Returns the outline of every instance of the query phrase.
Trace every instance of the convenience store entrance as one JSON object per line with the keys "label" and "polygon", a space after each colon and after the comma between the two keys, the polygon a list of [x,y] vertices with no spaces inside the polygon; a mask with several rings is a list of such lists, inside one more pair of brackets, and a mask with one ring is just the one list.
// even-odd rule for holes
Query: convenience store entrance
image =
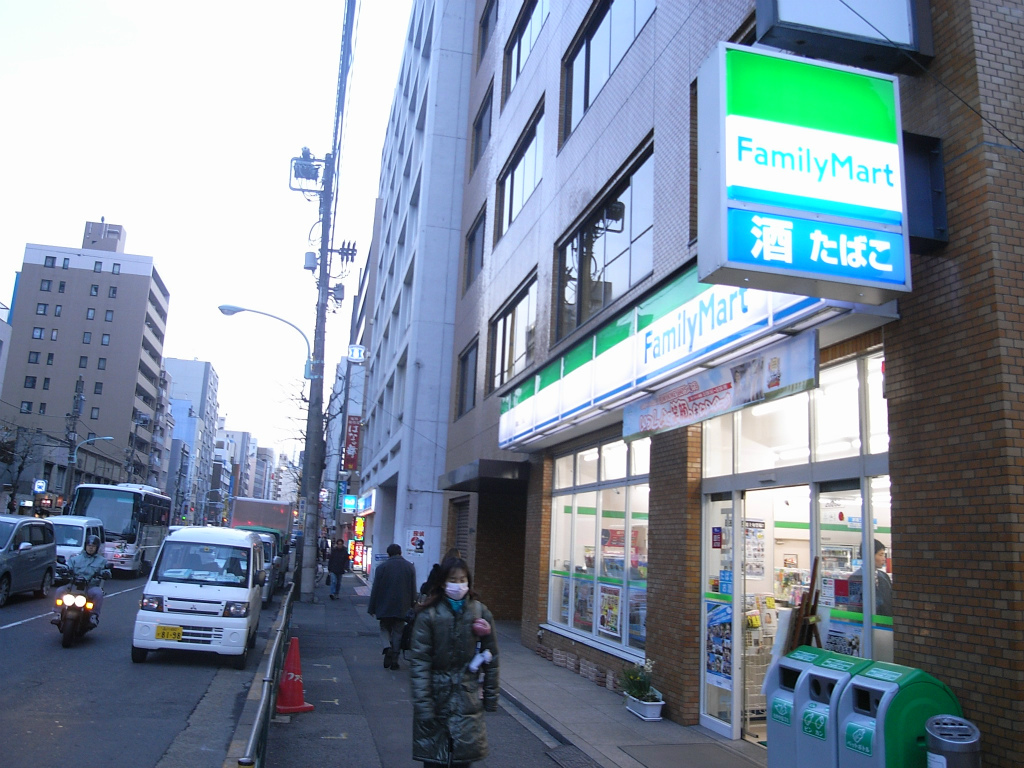
{"label": "convenience store entrance", "polygon": [[810,568],[811,548],[810,536],[810,487],[802,486],[717,493],[705,496],[703,553],[703,631],[701,724],[728,738],[764,743],[766,735],[765,698],[761,689],[770,661],[780,608],[786,608],[804,585],[801,575]]}

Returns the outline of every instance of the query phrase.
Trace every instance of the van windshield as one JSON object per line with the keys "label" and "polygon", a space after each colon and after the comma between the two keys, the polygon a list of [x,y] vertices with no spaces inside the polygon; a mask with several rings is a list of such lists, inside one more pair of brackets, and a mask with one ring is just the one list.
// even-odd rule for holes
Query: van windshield
{"label": "van windshield", "polygon": [[55,534],[55,541],[58,546],[81,546],[84,539],[84,528],[77,526],[53,522],[53,526]]}
{"label": "van windshield", "polygon": [[225,545],[215,545],[200,543],[166,541],[154,570],[153,580],[183,583],[195,583],[213,586],[238,586],[247,584],[249,571],[249,549]]}

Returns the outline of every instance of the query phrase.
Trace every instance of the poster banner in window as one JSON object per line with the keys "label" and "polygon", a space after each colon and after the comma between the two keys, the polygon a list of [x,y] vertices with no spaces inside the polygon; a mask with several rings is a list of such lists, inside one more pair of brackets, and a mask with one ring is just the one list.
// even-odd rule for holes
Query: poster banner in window
{"label": "poster banner in window", "polygon": [[766,347],[758,352],[688,377],[653,395],[625,406],[623,418],[623,438],[633,439],[679,428],[747,407],[775,400],[815,388],[818,381],[818,346],[817,331],[809,331],[792,338]]}
{"label": "poster banner in window", "polygon": [[621,638],[620,621],[621,588],[615,585],[599,584],[599,623],[598,628],[600,633],[616,638]]}
{"label": "poster banner in window", "polygon": [[706,684],[731,691],[733,687],[732,658],[733,647],[732,640],[732,605],[708,601],[706,605]]}

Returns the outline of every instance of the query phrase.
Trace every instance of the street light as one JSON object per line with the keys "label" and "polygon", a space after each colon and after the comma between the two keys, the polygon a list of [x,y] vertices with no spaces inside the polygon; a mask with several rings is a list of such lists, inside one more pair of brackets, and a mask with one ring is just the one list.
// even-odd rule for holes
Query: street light
{"label": "street light", "polygon": [[77,465],[77,457],[79,448],[83,445],[100,441],[107,441],[115,439],[111,436],[103,436],[101,437],[92,437],[78,442],[73,451],[70,460],[67,472],[66,491],[65,496],[69,503],[74,484],[73,478],[74,474],[74,470]]}
{"label": "street light", "polygon": [[311,345],[307,336],[299,327],[287,320],[276,315],[258,310],[231,305],[220,305],[218,308],[221,313],[227,316],[231,316],[241,312],[250,312],[272,318],[288,325],[298,332],[304,340],[307,347],[307,359],[304,372],[304,379],[313,379],[312,366],[313,361]]}
{"label": "street light", "polygon": [[[302,568],[300,582],[300,601],[313,602],[314,583],[319,510],[319,491],[325,451],[323,431],[323,390],[324,334],[329,276],[327,253],[321,253],[321,272],[318,296],[315,341],[315,357],[308,338],[297,326],[281,317],[266,312],[230,305],[221,305],[218,310],[229,316],[245,311],[252,312],[283,322],[298,331],[307,345],[307,358],[304,377],[310,381],[302,475],[303,479],[302,497],[305,501],[305,516],[303,528]],[[333,177],[332,165],[328,164],[325,184],[329,188],[329,182]],[[329,206],[322,206],[322,213],[329,222],[330,213]],[[320,246],[322,251],[326,250],[326,236]],[[325,224],[325,233],[330,227]]]}

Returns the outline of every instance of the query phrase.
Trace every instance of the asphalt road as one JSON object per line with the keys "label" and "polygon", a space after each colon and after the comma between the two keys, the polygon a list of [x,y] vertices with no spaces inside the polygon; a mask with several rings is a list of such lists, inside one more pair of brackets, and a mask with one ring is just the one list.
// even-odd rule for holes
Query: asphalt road
{"label": "asphalt road", "polygon": [[245,671],[233,670],[229,657],[187,652],[151,652],[145,664],[133,664],[129,658],[133,625],[145,578],[116,578],[106,583],[101,625],[70,649],[62,648],[57,628],[49,623],[52,598],[16,595],[0,611],[0,727],[3,745],[0,760],[5,768],[34,768],[63,765],[128,768],[220,768],[266,640],[279,599],[263,614],[257,646]]}

